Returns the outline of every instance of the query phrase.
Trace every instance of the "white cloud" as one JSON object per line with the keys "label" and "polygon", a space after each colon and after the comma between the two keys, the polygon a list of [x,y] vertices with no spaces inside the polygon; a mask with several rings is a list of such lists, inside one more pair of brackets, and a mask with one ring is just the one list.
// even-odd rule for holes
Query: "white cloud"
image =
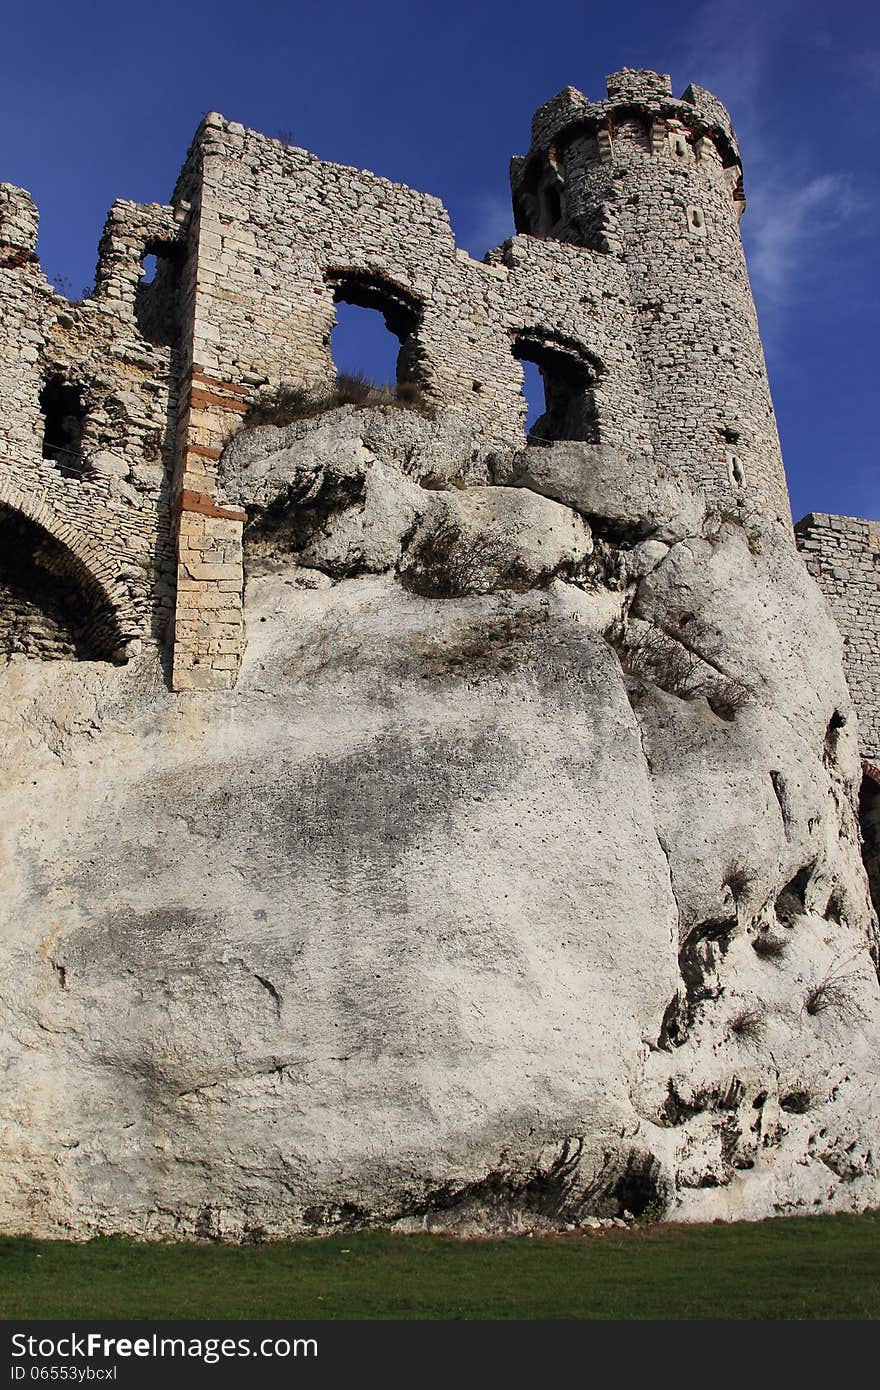
{"label": "white cloud", "polygon": [[821,253],[828,240],[864,205],[849,173],[835,172],[815,176],[800,185],[759,183],[750,202],[743,227],[753,285],[757,299],[777,310],[789,300],[799,271],[813,253]]}
{"label": "white cloud", "polygon": [[512,206],[510,194],[487,193],[473,200],[469,219],[459,243],[474,257],[479,258],[514,234]]}
{"label": "white cloud", "polygon": [[718,0],[701,6],[674,56],[676,71],[713,92],[730,109],[743,153],[747,209],[742,227],[753,285],[764,327],[778,328],[809,277],[810,264],[827,254],[832,239],[839,241],[851,216],[866,206],[849,171],[838,169],[818,171],[806,145],[794,150],[784,128],[767,120],[768,97],[784,62],[792,24],[800,22],[805,35],[802,0],[787,0],[773,6],[755,7],[753,0]]}
{"label": "white cloud", "polygon": [[762,83],[768,58],[780,26],[784,34],[784,17],[791,5],[779,5],[773,12],[757,9],[752,0],[712,0],[697,10],[675,56],[675,72],[709,90],[737,112],[737,126],[741,133],[749,123],[749,114],[759,108]]}

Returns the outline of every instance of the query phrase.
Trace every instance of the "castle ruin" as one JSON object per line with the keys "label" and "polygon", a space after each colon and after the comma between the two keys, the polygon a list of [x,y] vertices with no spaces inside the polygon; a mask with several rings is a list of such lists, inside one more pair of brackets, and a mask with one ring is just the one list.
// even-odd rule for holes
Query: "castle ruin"
{"label": "castle ruin", "polygon": [[[72,303],[48,284],[36,257],[37,213],[26,191],[0,184],[0,630],[12,722],[6,768],[15,869],[7,947],[20,966],[7,1037],[26,1096],[9,1099],[9,1229],[267,1234],[353,1223],[557,1224],[662,1202],[685,1217],[856,1206],[876,1200],[880,1170],[869,1136],[879,1103],[866,1027],[877,1028],[876,927],[859,847],[877,896],[880,813],[877,601],[880,523],[814,514],[793,528],[770,392],[739,228],[745,204],[739,149],[725,107],[696,85],[676,99],[666,75],[623,69],[597,102],[568,87],[535,114],[529,151],[510,166],[516,235],[478,262],[457,248],[440,200],[260,135],[211,112],[200,125],[169,204],[114,203],[101,242],[93,295]],[[339,403],[330,341],[339,302],[376,310],[400,344],[396,384],[387,398]],[[546,409],[527,434],[522,362],[540,368]],[[591,1014],[616,1038],[618,1062],[596,1059]],[[838,637],[795,546],[843,632],[847,695]],[[121,1086],[119,1127],[98,1117]],[[80,1112],[75,1125],[58,1111],[61,1085]],[[537,922],[560,934],[554,949],[532,934]],[[502,1015],[530,1008],[536,1031]]]}

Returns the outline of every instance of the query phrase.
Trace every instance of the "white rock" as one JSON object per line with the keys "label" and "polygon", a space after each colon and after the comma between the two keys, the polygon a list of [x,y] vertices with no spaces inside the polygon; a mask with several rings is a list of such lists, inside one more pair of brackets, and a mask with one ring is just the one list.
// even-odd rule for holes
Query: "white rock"
{"label": "white rock", "polygon": [[88,464],[91,471],[98,474],[103,474],[119,478],[126,478],[130,471],[130,464],[122,457],[108,450],[100,450],[88,456]]}
{"label": "white rock", "polygon": [[[526,488],[423,489],[358,434],[336,474],[362,481],[361,501],[328,512],[307,543],[340,568],[357,545],[388,570],[303,588],[302,554],[277,550],[263,575],[250,570],[244,598],[248,643],[237,689],[221,696],[171,697],[145,650],[133,665],[15,661],[0,669],[5,746],[0,783],[4,1085],[0,1228],[37,1234],[281,1235],[384,1220],[403,1229],[508,1230],[626,1225],[596,1212],[661,1206],[677,1219],[756,1218],[778,1211],[855,1210],[880,1203],[878,1161],[880,994],[869,950],[875,936],[854,815],[860,764],[836,631],[786,532],[721,525],[710,538],[672,534],[629,588],[606,585],[581,515]],[[436,598],[404,586],[416,548],[444,518],[464,543],[492,539],[486,583]],[[263,473],[257,451],[242,463],[266,512],[285,487],[309,483],[300,460]],[[751,943],[765,927],[787,943],[780,959],[760,957]],[[831,986],[832,1005],[810,1012],[810,999]],[[311,481],[327,485],[327,457]]]}

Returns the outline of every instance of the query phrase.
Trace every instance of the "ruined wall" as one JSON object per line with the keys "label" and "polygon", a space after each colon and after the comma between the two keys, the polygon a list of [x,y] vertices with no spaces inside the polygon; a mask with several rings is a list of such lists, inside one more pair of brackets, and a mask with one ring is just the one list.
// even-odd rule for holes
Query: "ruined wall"
{"label": "ruined wall", "polygon": [[[522,359],[539,364],[548,404],[531,440],[574,439],[584,446],[586,466],[646,480],[671,472],[702,489],[718,512],[745,518],[761,510],[789,525],[788,506],[775,426],[738,226],[743,200],[738,150],[723,106],[697,87],[675,100],[665,75],[624,70],[608,78],[608,99],[596,103],[569,87],[536,113],[529,155],[512,165],[518,235],[477,263],[457,247],[440,201],[364,171],[330,164],[211,113],[198,129],[169,206],[116,203],[104,228],[94,294],[72,305],[51,289],[35,260],[36,213],[26,193],[5,185],[0,206],[0,342],[8,346],[0,371],[5,426],[0,445],[0,499],[46,528],[98,581],[119,623],[121,654],[139,636],[162,640],[171,608],[174,688],[227,690],[235,683],[244,647],[242,530],[248,513],[219,483],[219,458],[258,394],[289,380],[320,390],[334,380],[330,338],[340,300],[378,309],[400,341],[399,380],[415,384],[436,419],[471,435],[470,472],[475,481],[504,481],[525,438]],[[82,407],[73,432],[62,424],[47,434],[47,412],[72,398]],[[147,256],[157,257],[155,278],[142,278]]]}
{"label": "ruined wall", "polygon": [[608,79],[609,100],[596,104],[569,88],[536,115],[530,156],[513,162],[513,183],[519,235],[478,264],[455,247],[445,210],[437,200],[362,171],[326,163],[211,113],[200,127],[177,193],[198,204],[197,254],[189,303],[192,315],[189,448],[182,441],[182,526],[174,679],[178,689],[233,684],[244,640],[240,595],[240,514],[218,492],[215,465],[254,390],[290,377],[317,389],[332,380],[331,335],[339,299],[380,309],[401,341],[399,377],[417,382],[429,404],[470,421],[477,458],[522,443],[525,413],[519,357],[539,363],[549,404],[541,423],[549,438],[575,438],[619,453],[637,475],[672,469],[704,489],[719,511],[767,511],[788,526],[790,516],[772,405],[738,224],[744,203],[738,151],[725,110],[713,97],[694,86],[676,101],[664,75],[624,71]]}
{"label": "ruined wall", "polygon": [[430,408],[466,419],[474,437],[474,458],[523,444],[526,408],[519,360],[543,342],[588,372],[602,440],[635,461],[647,458],[651,449],[626,276],[607,256],[518,236],[484,264],[456,249],[446,212],[438,200],[359,170],[332,165],[212,114],[201,125],[175,197],[192,198],[197,251],[185,294],[192,330],[187,414],[181,437],[181,485],[186,523],[182,530],[174,675],[178,688],[222,686],[234,680],[242,646],[240,532],[244,517],[217,492],[216,462],[257,389],[290,378],[319,389],[335,378],[330,343],[339,298],[378,308],[401,341],[400,377],[417,382]]}
{"label": "ruined wall", "polygon": [[[77,590],[82,614],[103,617],[104,631],[98,643],[84,643],[70,630],[62,641],[41,640],[42,627],[57,625],[58,615],[42,613],[39,602],[21,597],[33,580],[8,549],[0,588],[0,625],[6,634],[5,651],[67,656],[79,652],[125,660],[139,640],[162,642],[172,597],[172,545],[168,487],[176,415],[175,346],[149,341],[140,329],[137,293],[147,244],[176,234],[170,209],[119,203],[112,210],[102,243],[94,296],[72,304],[48,283],[36,259],[37,212],[26,192],[4,184],[0,188],[0,380],[0,504],[32,523],[43,566]],[[25,633],[32,626],[34,641],[29,644]]]}
{"label": "ruined wall", "polygon": [[847,680],[858,715],[861,747],[864,757],[872,762],[880,759],[880,522],[814,512],[796,523],[795,530],[798,545],[808,569],[822,588],[844,640],[844,661]]}
{"label": "ruined wall", "polygon": [[[0,795],[2,1038],[10,1059],[0,1100],[0,1228],[13,1233],[231,1236],[249,1239],[381,1222],[472,1230],[558,1228],[662,1208],[690,1220],[877,1205],[877,942],[855,819],[862,768],[836,628],[794,545],[737,224],[742,203],[737,152],[722,107],[696,88],[677,102],[660,75],[621,72],[600,104],[569,88],[538,114],[530,159],[514,168],[519,234],[479,264],[458,251],[437,200],[282,145],[211,114],[200,127],[169,206],[116,203],[104,231],[94,294],[73,305],[49,287],[34,258],[36,210],[21,189],[0,189],[0,631],[4,753]],[[254,415],[285,382],[320,392],[331,383],[335,303],[346,299],[379,310],[401,342],[400,381],[418,384],[422,409],[352,404],[257,428]],[[544,448],[526,443],[521,359],[536,362],[545,377]],[[174,689],[164,688],[154,646],[122,666],[141,637],[159,644],[173,607]],[[876,843],[877,803],[864,816]]]}

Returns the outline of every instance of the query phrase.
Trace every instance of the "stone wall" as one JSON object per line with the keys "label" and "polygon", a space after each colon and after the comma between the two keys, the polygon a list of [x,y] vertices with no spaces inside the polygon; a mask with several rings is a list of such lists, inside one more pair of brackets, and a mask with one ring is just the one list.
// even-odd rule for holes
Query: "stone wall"
{"label": "stone wall", "polygon": [[[516,238],[484,264],[456,249],[446,212],[438,200],[365,172],[329,164],[212,114],[201,125],[176,193],[197,205],[196,245],[187,292],[192,325],[189,407],[181,434],[181,493],[189,513],[180,559],[174,678],[179,688],[232,683],[242,647],[240,534],[243,518],[217,493],[216,463],[224,445],[238,427],[252,393],[288,378],[321,390],[336,376],[330,346],[336,303],[343,299],[377,308],[402,341],[400,377],[417,382],[430,408],[451,411],[468,420],[480,456],[523,444],[526,412],[520,356],[531,356],[544,343],[588,372],[602,440],[636,461],[650,457],[651,445],[627,281],[621,267],[600,254],[526,237]],[[201,548],[197,572],[183,553]]]}
{"label": "stone wall", "polygon": [[[101,653],[124,661],[140,640],[163,642],[172,596],[172,538],[168,497],[176,412],[176,347],[147,341],[139,328],[136,299],[143,258],[151,239],[171,235],[171,209],[118,203],[111,212],[102,242],[94,296],[73,304],[49,285],[35,257],[37,214],[26,192],[4,184],[0,188],[0,394],[3,427],[0,431],[0,503],[26,518],[55,544],[56,568],[64,554],[68,581],[80,590],[80,602],[91,609],[112,611],[118,640],[112,652],[99,642]],[[23,611],[6,583],[6,606],[16,631],[21,634]],[[50,419],[59,400],[61,412],[77,401],[79,418]],[[41,620],[34,609],[35,648],[48,651],[37,638]],[[20,634],[11,650],[24,651]]]}
{"label": "stone wall", "polygon": [[804,517],[794,526],[797,542],[808,569],[822,588],[844,640],[844,660],[847,679],[859,719],[861,749],[865,758],[873,762],[880,759],[880,577],[880,522],[814,512]]}
{"label": "stone wall", "polygon": [[[172,609],[173,682],[176,689],[225,689],[234,685],[244,648],[242,532],[248,514],[223,492],[217,463],[256,398],[289,380],[319,392],[334,380],[331,338],[339,301],[376,309],[399,340],[398,382],[416,388],[427,408],[471,437],[469,477],[499,482],[526,436],[522,360],[539,364],[548,404],[535,435],[576,440],[635,479],[676,472],[704,492],[722,515],[767,513],[789,525],[787,493],[738,226],[743,200],[738,150],[723,106],[697,87],[674,100],[666,75],[624,70],[608,78],[608,99],[596,103],[569,87],[536,114],[528,157],[514,161],[512,179],[519,234],[477,262],[456,247],[447,215],[439,200],[360,170],[331,164],[211,113],[201,123],[168,206],[116,202],[104,229],[93,296],[71,304],[51,288],[35,260],[36,212],[27,194],[4,184],[0,198],[0,395],[7,426],[0,441],[0,501],[19,509],[65,543],[100,584],[118,617],[123,654],[138,637],[161,641]],[[146,257],[156,257],[155,277],[143,278]]]}
{"label": "stone wall", "polygon": [[[355,169],[332,165],[210,113],[199,129],[176,194],[198,210],[188,305],[192,315],[190,407],[181,442],[181,496],[189,514],[180,553],[175,669],[178,688],[232,684],[244,638],[239,594],[241,517],[218,492],[216,462],[245,413],[249,394],[288,378],[320,390],[334,379],[331,336],[340,299],[379,309],[400,340],[399,377],[417,382],[430,406],[455,412],[471,422],[476,455],[514,449],[523,442],[525,415],[520,358],[537,362],[544,373],[549,420],[563,432],[620,453],[635,474],[673,468],[705,489],[720,509],[763,509],[789,524],[788,502],[760,341],[738,227],[743,204],[740,162],[726,111],[698,87],[673,101],[663,75],[623,72],[609,78],[609,101],[596,104],[569,88],[536,117],[531,155],[513,165],[520,234],[478,263],[456,249],[445,210],[436,199]],[[562,191],[557,225],[523,214],[525,183],[549,162]],[[552,401],[555,373],[579,379],[588,404]],[[605,229],[591,238],[583,227]]]}

